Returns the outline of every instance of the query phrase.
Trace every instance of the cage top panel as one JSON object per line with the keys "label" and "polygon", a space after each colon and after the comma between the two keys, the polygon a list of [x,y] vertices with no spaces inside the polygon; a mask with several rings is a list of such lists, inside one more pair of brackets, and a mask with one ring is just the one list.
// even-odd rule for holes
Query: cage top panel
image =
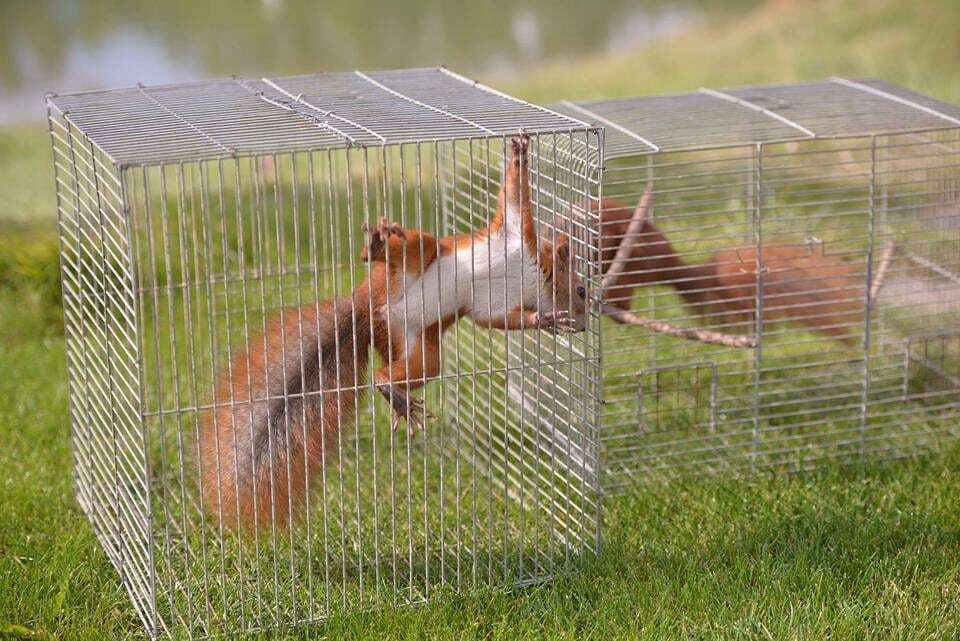
{"label": "cage top panel", "polygon": [[217,158],[225,156],[296,151],[364,145],[379,145],[513,134],[520,129],[533,133],[568,131],[588,127],[583,118],[571,117],[520,100],[479,84],[443,68],[428,68],[369,72],[337,72],[258,80],[234,78],[161,86],[147,86],[49,96],[48,105],[118,164],[152,164]]}
{"label": "cage top panel", "polygon": [[960,108],[875,79],[854,80],[833,78],[823,81],[796,84],[747,87],[720,91],[706,88],[684,94],[559,103],[553,109],[605,128],[604,155],[608,158],[650,153],[818,138],[898,133],[960,126]]}

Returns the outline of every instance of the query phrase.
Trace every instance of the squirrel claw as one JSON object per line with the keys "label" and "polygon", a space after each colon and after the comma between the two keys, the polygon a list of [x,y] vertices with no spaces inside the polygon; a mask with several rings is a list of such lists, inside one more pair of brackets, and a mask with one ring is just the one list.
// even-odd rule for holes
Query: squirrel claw
{"label": "squirrel claw", "polygon": [[422,399],[411,396],[407,393],[390,385],[382,385],[378,389],[390,403],[393,410],[391,424],[391,428],[395,433],[399,427],[401,420],[406,419],[408,436],[412,437],[416,435],[417,429],[425,431],[425,417],[433,418],[432,413],[425,409]]}
{"label": "squirrel claw", "polygon": [[425,431],[425,417],[430,414],[425,410],[422,399],[407,396],[408,410],[406,415],[408,436],[411,437],[415,436],[418,430]]}
{"label": "squirrel claw", "polygon": [[536,315],[536,328],[554,334],[568,333],[572,333],[577,331],[574,320],[567,311],[561,310],[554,312],[539,314]]}
{"label": "squirrel claw", "polygon": [[521,157],[525,157],[527,153],[530,139],[528,135],[523,132],[519,135],[511,138],[511,144],[513,155],[513,162],[519,162]]}

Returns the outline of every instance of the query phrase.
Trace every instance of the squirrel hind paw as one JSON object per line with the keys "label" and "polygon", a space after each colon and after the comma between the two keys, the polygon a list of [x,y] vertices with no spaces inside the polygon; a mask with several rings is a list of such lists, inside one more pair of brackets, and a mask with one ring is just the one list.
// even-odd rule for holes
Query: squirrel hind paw
{"label": "squirrel hind paw", "polygon": [[402,420],[406,420],[408,435],[412,437],[416,434],[417,430],[425,430],[426,424],[426,418],[433,418],[433,414],[425,409],[423,400],[412,396],[408,393],[389,384],[378,386],[378,389],[390,404],[392,409],[391,425],[392,431],[397,431]]}

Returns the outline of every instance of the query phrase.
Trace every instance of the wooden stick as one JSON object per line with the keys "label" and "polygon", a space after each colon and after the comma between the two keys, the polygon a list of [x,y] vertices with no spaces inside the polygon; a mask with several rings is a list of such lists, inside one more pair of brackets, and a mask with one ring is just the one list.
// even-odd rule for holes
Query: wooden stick
{"label": "wooden stick", "polygon": [[895,241],[892,239],[888,239],[884,247],[879,265],[869,293],[870,301],[875,300],[884,283],[895,249]]}
{"label": "wooden stick", "polygon": [[684,328],[666,322],[654,320],[642,317],[632,312],[606,304],[602,306],[602,311],[613,320],[621,324],[639,326],[652,331],[690,340],[738,348],[756,348],[758,343],[754,336],[737,336],[709,330]]}
{"label": "wooden stick", "polygon": [[619,274],[624,271],[632,248],[641,241],[639,237],[653,197],[652,186],[648,185],[635,210],[630,223],[621,241],[616,253],[601,282],[601,291],[606,292],[611,286]]}

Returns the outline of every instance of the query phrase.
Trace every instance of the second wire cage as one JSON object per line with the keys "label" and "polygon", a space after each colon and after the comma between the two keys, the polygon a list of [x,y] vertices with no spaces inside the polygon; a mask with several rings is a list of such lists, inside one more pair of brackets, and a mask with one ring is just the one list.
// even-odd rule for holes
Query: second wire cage
{"label": "second wire cage", "polygon": [[613,317],[668,323],[688,340],[627,325],[605,324],[603,335],[603,485],[609,491],[622,491],[635,482],[686,474],[801,471],[829,460],[845,464],[933,451],[957,436],[960,413],[960,196],[960,108],[880,81],[837,78],[824,81],[558,104],[556,108],[606,128],[604,198],[600,212],[603,272],[622,266],[603,293]]}

